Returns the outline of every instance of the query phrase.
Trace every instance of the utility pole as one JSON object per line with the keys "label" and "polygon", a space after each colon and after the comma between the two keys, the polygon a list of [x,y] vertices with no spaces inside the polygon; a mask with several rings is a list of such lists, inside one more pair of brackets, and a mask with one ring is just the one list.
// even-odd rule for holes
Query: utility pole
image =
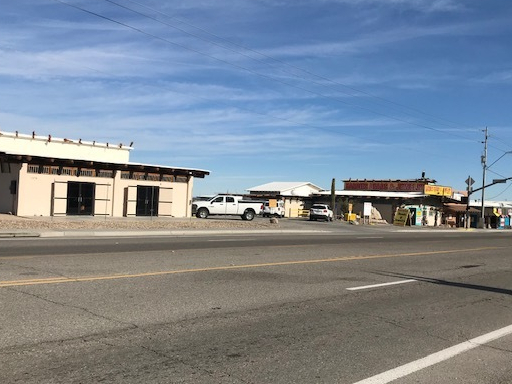
{"label": "utility pole", "polygon": [[484,144],[484,151],[481,160],[483,168],[483,176],[482,187],[483,185],[481,196],[481,228],[485,228],[485,186],[486,180],[487,158],[487,147],[488,135],[488,131],[487,126],[484,131],[483,131],[485,135]]}

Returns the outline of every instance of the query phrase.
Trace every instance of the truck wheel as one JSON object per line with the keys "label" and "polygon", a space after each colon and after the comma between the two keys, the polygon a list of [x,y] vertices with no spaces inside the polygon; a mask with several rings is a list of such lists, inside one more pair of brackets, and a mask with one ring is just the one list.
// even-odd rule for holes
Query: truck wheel
{"label": "truck wheel", "polygon": [[255,215],[254,211],[250,210],[246,210],[244,213],[244,215],[242,217],[243,219],[249,221],[253,220]]}
{"label": "truck wheel", "polygon": [[209,213],[207,209],[205,208],[201,208],[197,211],[196,216],[197,218],[206,219],[208,217]]}

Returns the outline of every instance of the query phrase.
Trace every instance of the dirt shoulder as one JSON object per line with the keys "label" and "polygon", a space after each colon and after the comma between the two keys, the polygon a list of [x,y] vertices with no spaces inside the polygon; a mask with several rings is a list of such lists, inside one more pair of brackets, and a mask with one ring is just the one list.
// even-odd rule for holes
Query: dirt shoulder
{"label": "dirt shoulder", "polygon": [[78,230],[83,229],[87,230],[98,229],[141,230],[186,229],[245,229],[276,228],[280,224],[271,224],[268,219],[257,218],[252,221],[245,221],[237,217],[199,219],[195,218],[124,218],[78,217],[22,217],[10,215],[0,214],[0,230]]}

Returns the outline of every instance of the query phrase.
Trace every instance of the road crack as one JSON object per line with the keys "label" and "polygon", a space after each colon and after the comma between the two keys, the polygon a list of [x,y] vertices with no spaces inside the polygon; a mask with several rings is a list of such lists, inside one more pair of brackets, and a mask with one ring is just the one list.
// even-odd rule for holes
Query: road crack
{"label": "road crack", "polygon": [[28,266],[11,263],[5,263],[5,265],[12,266],[22,269],[39,273],[43,273],[65,278],[69,279],[70,277],[62,273],[57,272],[43,269],[34,267],[35,266]]}
{"label": "road crack", "polygon": [[125,326],[129,329],[138,329],[139,327],[138,325],[102,315],[98,313],[94,312],[87,308],[72,304],[55,301],[36,294],[27,292],[17,289],[10,287],[4,287],[4,289],[8,290],[28,296],[41,300],[48,303],[66,308],[69,308],[81,311],[94,317]]}

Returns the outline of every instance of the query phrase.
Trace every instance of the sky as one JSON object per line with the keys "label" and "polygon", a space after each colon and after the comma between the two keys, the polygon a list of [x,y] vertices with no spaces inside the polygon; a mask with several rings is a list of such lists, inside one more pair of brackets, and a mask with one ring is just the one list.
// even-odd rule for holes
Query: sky
{"label": "sky", "polygon": [[[441,185],[464,191],[468,175],[475,179],[474,189],[483,186],[484,129],[488,128],[486,182],[512,176],[512,2],[506,0],[141,0],[20,0],[0,2],[0,130],[100,142],[135,144],[129,159],[133,162],[209,170],[207,178],[194,180],[194,196],[221,192],[244,193],[249,188],[275,181],[309,182],[329,190],[333,177],[339,190],[346,179],[415,179],[424,174]],[[492,200],[512,200],[512,181],[486,188],[485,197]]]}

